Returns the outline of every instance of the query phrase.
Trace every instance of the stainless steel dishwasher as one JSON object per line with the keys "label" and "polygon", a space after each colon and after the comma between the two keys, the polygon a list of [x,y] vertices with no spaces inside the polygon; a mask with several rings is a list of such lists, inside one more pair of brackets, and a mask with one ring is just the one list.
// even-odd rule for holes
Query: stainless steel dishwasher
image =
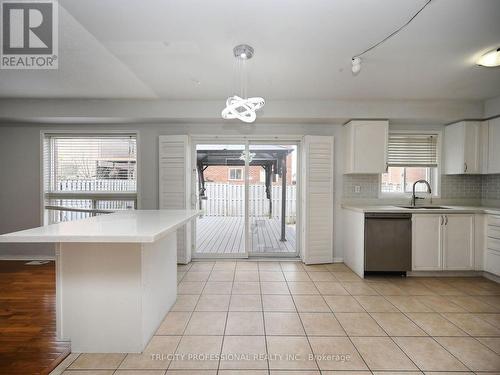
{"label": "stainless steel dishwasher", "polygon": [[411,214],[401,213],[365,213],[365,252],[364,256],[365,260],[365,272],[397,272],[404,273],[411,270],[411,253],[412,235]]}

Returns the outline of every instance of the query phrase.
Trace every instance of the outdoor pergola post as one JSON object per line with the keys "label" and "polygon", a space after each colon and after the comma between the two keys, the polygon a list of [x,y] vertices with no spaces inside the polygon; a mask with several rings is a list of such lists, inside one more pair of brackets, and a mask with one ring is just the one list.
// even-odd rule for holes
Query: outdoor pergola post
{"label": "outdoor pergola post", "polygon": [[198,183],[198,190],[199,200],[198,198],[199,204],[199,209],[202,210],[202,199],[206,199],[205,194],[205,186],[204,173],[203,173],[207,168],[207,166],[203,166],[200,162],[197,162]]}
{"label": "outdoor pergola post", "polygon": [[273,207],[272,198],[272,181],[271,183],[272,176],[272,172],[273,168],[272,164],[269,163],[262,166],[265,172],[265,178],[266,196],[267,200],[268,198],[269,206],[269,217],[271,220],[272,216],[272,211]]}
{"label": "outdoor pergola post", "polygon": [[281,162],[281,167],[282,189],[282,196],[281,223],[281,241],[286,241],[286,221],[285,223],[286,215],[286,199],[287,167],[286,162],[287,154],[285,154]]}

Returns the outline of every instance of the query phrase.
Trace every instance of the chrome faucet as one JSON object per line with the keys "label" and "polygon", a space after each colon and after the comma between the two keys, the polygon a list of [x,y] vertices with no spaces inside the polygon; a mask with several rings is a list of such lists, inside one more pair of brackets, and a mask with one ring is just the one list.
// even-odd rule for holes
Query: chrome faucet
{"label": "chrome faucet", "polygon": [[414,182],[412,190],[412,206],[415,207],[416,205],[416,199],[425,199],[423,198],[416,197],[416,195],[415,188],[418,183],[425,183],[427,186],[429,195],[430,194],[432,194],[432,190],[430,185],[428,181],[422,179]]}

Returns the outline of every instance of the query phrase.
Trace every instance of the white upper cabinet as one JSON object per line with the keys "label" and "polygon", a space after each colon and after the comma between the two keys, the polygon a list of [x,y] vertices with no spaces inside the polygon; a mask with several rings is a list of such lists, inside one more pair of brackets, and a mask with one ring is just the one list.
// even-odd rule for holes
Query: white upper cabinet
{"label": "white upper cabinet", "polygon": [[489,132],[489,122],[490,121],[486,120],[481,122],[480,127],[480,138],[481,150],[480,154],[481,158],[481,174],[488,174],[488,164],[489,154],[488,156],[489,148],[489,138],[488,140]]}
{"label": "white upper cabinet", "polygon": [[351,121],[344,126],[345,163],[344,174],[378,174],[386,172],[387,163],[388,130],[389,128],[388,121],[384,120],[357,120]]}
{"label": "white upper cabinet", "polygon": [[496,118],[488,121],[488,125],[487,129],[488,133],[487,139],[488,138],[487,166],[486,170],[488,174],[496,174],[500,173],[500,118]]}
{"label": "white upper cabinet", "polygon": [[481,123],[477,121],[463,121],[458,123],[450,125],[445,128],[444,139],[444,153],[445,163],[444,174],[479,174],[482,172],[481,167]]}

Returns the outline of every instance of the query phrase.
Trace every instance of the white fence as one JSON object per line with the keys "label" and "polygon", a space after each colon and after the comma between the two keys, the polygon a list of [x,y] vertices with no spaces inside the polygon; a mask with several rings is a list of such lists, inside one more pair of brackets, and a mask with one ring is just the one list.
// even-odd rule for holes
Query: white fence
{"label": "white fence", "polygon": [[62,180],[56,181],[55,191],[111,191],[132,192],[136,191],[136,180],[116,179],[99,179],[95,180],[93,179],[85,180],[81,179],[79,180]]}
{"label": "white fence", "polygon": [[[136,188],[136,181],[132,180],[118,179],[98,179],[96,180],[90,179],[88,180],[60,180],[55,183],[56,185],[52,193],[63,192],[135,192]],[[135,205],[135,201],[130,199],[116,200],[97,199],[92,197],[82,199],[72,198],[57,198],[47,199],[45,203],[48,206],[63,207],[75,209],[115,211],[122,210],[134,209]],[[84,212],[56,209],[48,209],[48,222],[51,224],[60,222],[77,220],[94,216],[89,212]]]}
{"label": "white fence", "polygon": [[[202,199],[202,208],[206,216],[244,216],[244,185],[221,183],[205,183],[207,201]],[[136,182],[132,180],[62,180],[57,182],[56,191],[119,191],[124,192],[136,190]],[[49,204],[75,208],[95,208],[109,210],[129,209],[135,202],[129,201],[112,201],[102,200],[95,202],[89,199],[59,199],[53,200]],[[269,201],[266,197],[265,184],[249,185],[249,216],[254,217],[269,217]],[[297,186],[289,185],[286,192],[286,223],[296,223],[296,194]],[[272,186],[272,217],[281,218],[281,209],[282,189],[281,185]],[[67,221],[91,216],[87,213],[55,211],[51,222]]]}
{"label": "white fence", "polygon": [[[207,199],[202,201],[202,208],[206,216],[244,216],[244,196],[245,186],[243,185],[220,183],[205,183],[205,194]],[[265,184],[257,184],[255,185],[249,185],[249,215],[252,217],[269,217],[269,201],[266,196]],[[285,215],[287,223],[295,223],[296,219],[296,185],[291,185],[286,187],[286,210]],[[282,186],[272,186],[272,192],[271,196],[272,204],[272,217],[281,218],[281,212]]]}

